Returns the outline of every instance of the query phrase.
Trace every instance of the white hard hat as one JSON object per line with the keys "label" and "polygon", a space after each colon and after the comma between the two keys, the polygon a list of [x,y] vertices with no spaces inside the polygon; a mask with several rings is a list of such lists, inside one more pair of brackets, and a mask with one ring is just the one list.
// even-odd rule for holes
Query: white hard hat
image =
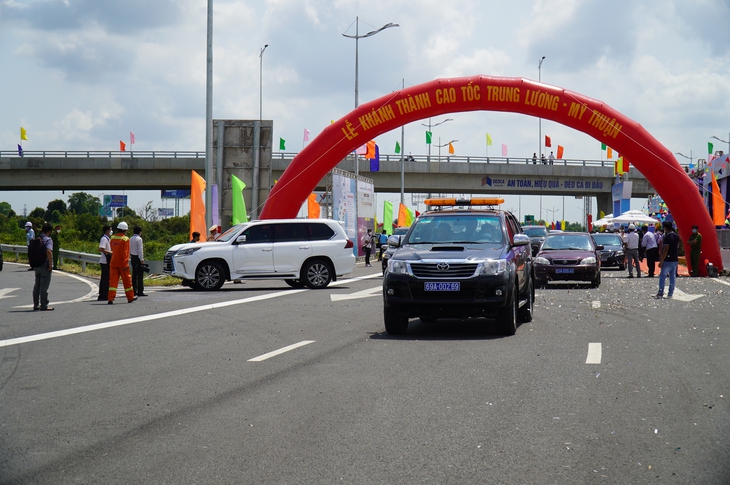
{"label": "white hard hat", "polygon": [[632,223],[630,223],[628,228],[631,230],[635,230],[635,225]]}
{"label": "white hard hat", "polygon": [[25,227],[32,227],[32,223],[29,221],[25,223]]}
{"label": "white hard hat", "polygon": [[127,223],[123,221],[124,222],[120,222],[117,227],[117,230],[122,230],[127,231],[128,229],[128,227]]}

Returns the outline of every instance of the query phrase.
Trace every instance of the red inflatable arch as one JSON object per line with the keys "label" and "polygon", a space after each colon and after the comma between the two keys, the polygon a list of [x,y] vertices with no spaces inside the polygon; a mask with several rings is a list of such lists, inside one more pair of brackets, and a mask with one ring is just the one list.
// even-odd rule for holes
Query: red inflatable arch
{"label": "red inflatable arch", "polygon": [[272,190],[259,217],[263,219],[295,217],[304,201],[324,176],[344,158],[358,147],[380,135],[408,123],[449,113],[480,110],[514,112],[549,119],[588,134],[616,150],[641,172],[663,198],[672,214],[687,247],[691,226],[696,224],[703,235],[702,261],[707,259],[722,270],[722,261],[714,225],[696,187],[669,150],[648,133],[642,126],[600,101],[560,88],[521,78],[475,76],[449,79],[439,79],[395,92],[360,106],[339,120],[328,126],[295,157]]}

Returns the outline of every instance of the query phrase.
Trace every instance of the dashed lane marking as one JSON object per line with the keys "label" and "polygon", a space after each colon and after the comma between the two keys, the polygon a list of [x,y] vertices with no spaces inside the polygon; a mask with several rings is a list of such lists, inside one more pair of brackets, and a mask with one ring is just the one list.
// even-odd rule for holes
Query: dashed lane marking
{"label": "dashed lane marking", "polygon": [[315,341],[306,340],[295,344],[290,345],[268,353],[259,356],[248,360],[250,362],[260,362],[295,349],[315,342]]}
{"label": "dashed lane marking", "polygon": [[586,360],[586,364],[601,364],[602,352],[602,347],[601,343],[589,343],[587,356]]}

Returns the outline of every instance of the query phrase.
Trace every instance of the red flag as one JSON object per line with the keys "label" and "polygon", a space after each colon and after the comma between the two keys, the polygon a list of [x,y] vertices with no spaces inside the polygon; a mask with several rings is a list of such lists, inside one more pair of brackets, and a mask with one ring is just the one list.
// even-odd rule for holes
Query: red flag
{"label": "red flag", "polygon": [[120,151],[126,151],[126,144],[122,141],[120,139]]}
{"label": "red flag", "polygon": [[557,150],[557,158],[562,160],[564,152],[564,147],[560,145],[558,145]]}
{"label": "red flag", "polygon": [[550,137],[546,135],[545,138],[545,147],[551,147],[551,139]]}
{"label": "red flag", "polygon": [[629,161],[624,157],[622,157],[622,172],[625,173],[629,172]]}

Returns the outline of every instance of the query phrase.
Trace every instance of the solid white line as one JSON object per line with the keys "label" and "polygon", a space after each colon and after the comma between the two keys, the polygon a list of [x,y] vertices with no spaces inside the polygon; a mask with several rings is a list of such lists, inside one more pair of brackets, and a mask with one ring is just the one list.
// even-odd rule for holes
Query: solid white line
{"label": "solid white line", "polygon": [[586,364],[600,364],[602,355],[602,348],[601,343],[589,343],[588,352],[586,360]]}
{"label": "solid white line", "polygon": [[316,341],[303,341],[298,343],[290,345],[268,353],[259,356],[248,360],[250,362],[259,362],[295,349],[315,342]]}
{"label": "solid white line", "polygon": [[[74,274],[57,271],[53,271],[53,275],[57,274],[67,276],[78,280],[83,282],[87,284],[91,287],[91,291],[87,294],[81,297],[71,300],[66,301],[50,302],[49,305],[55,305],[73,303],[84,301],[92,297],[98,297],[98,286],[95,284],[85,279]],[[12,307],[18,309],[31,308],[34,306],[31,304],[18,306]],[[51,288],[51,294],[52,292],[52,286]]]}
{"label": "solid white line", "polygon": [[[260,301],[285,296],[311,290],[303,289],[287,290],[236,300],[222,302],[189,308],[142,316],[95,324],[85,326],[5,340],[0,340],[0,348],[20,344],[44,340],[93,331],[120,326],[172,317],[190,313],[200,312],[214,309],[243,304],[256,301]],[[372,278],[380,275],[376,274],[362,277],[336,281],[329,286],[335,286],[344,284],[355,281]]]}

